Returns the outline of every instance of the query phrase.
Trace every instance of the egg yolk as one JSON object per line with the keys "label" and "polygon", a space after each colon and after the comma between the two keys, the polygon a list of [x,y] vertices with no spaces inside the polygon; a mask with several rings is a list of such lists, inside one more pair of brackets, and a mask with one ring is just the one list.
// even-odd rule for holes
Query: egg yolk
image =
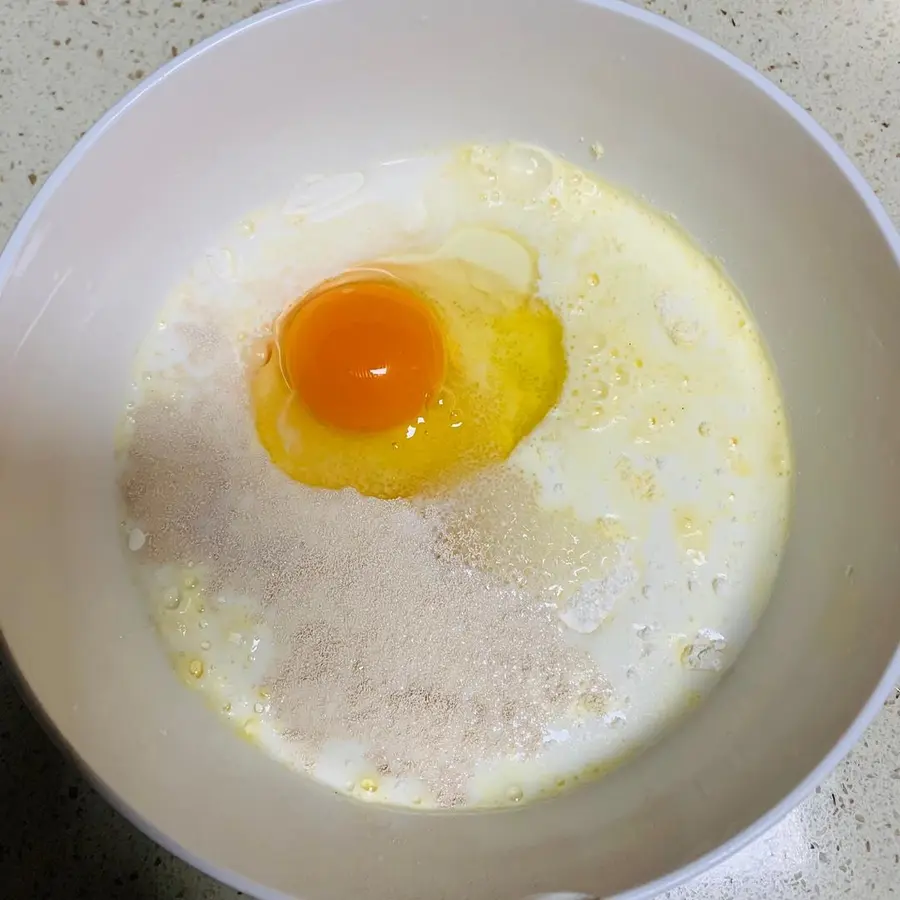
{"label": "egg yolk", "polygon": [[258,436],[273,464],[294,480],[312,487],[335,489],[354,488],[364,495],[385,499],[433,495],[488,466],[504,461],[556,403],[567,374],[562,324],[537,293],[537,261],[528,247],[508,233],[471,227],[454,231],[437,250],[400,259],[374,261],[321,284],[283,313],[259,366],[249,372],[250,397]]}
{"label": "egg yolk", "polygon": [[440,386],[444,370],[444,349],[439,322],[427,301],[397,282],[365,279],[326,284],[300,302],[282,325],[279,342],[282,369],[290,387],[320,423],[351,432],[375,432],[390,429],[416,419]]}

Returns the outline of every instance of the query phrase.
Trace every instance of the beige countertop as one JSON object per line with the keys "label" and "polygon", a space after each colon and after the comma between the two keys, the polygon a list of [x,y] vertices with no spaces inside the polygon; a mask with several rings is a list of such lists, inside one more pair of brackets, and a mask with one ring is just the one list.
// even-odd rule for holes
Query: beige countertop
{"label": "beige countertop", "polygon": [[[8,0],[0,6],[0,238],[4,240],[37,189],[75,141],[105,109],[161,63],[224,26],[273,4],[256,0]],[[807,108],[836,137],[879,194],[890,215],[900,223],[900,0],[758,0],[738,6],[729,0],[648,0],[639,4],[689,26],[753,64]],[[135,831],[100,799],[46,739],[22,705],[0,667],[0,881],[6,898],[144,898],[225,900],[239,895],[191,869]],[[718,868],[666,897],[670,900],[779,900],[783,898],[886,898],[900,894],[900,696],[898,689],[860,743],[827,782],[771,832]]]}

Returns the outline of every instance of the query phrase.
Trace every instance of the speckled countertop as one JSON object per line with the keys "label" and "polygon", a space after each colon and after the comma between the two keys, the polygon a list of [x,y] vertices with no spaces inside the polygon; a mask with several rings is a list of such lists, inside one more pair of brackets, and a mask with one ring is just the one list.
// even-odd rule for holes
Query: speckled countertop
{"label": "speckled countertop", "polygon": [[[119,96],[165,60],[226,25],[274,3],[255,0],[8,0],[0,5],[0,240],[4,240],[34,193],[77,138]],[[715,40],[761,70],[807,108],[838,139],[877,191],[895,221],[900,221],[900,0],[754,0],[740,5],[729,0],[647,0],[642,5],[670,17]],[[0,895],[9,900],[24,898],[166,900],[228,900],[241,895],[212,881],[156,846],[115,813],[53,747],[21,703],[6,673],[0,666]],[[900,696],[898,689],[860,743],[824,786],[761,840],[715,870],[667,896],[667,900],[780,900],[784,898],[886,898],[900,894]]]}

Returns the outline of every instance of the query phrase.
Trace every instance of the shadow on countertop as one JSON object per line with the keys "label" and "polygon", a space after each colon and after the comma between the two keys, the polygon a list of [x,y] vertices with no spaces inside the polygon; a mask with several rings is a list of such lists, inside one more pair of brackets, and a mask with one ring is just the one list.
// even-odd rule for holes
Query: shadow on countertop
{"label": "shadow on countertop", "polygon": [[218,884],[161,848],[138,831],[100,797],[44,733],[18,695],[8,670],[0,659],[0,883],[3,900],[117,900],[233,900],[244,895]]}

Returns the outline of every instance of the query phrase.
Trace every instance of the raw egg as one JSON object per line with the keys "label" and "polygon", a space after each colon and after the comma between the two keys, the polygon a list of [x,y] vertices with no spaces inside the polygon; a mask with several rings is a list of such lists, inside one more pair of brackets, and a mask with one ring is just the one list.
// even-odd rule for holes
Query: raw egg
{"label": "raw egg", "polygon": [[279,318],[265,363],[252,374],[251,389],[257,432],[273,463],[292,478],[309,485],[337,489],[352,487],[367,495],[389,499],[440,489],[479,469],[505,459],[555,404],[567,374],[561,322],[536,292],[536,269],[532,253],[517,239],[500,232],[472,228],[455,233],[436,253],[375,262],[353,269],[313,289]]}

